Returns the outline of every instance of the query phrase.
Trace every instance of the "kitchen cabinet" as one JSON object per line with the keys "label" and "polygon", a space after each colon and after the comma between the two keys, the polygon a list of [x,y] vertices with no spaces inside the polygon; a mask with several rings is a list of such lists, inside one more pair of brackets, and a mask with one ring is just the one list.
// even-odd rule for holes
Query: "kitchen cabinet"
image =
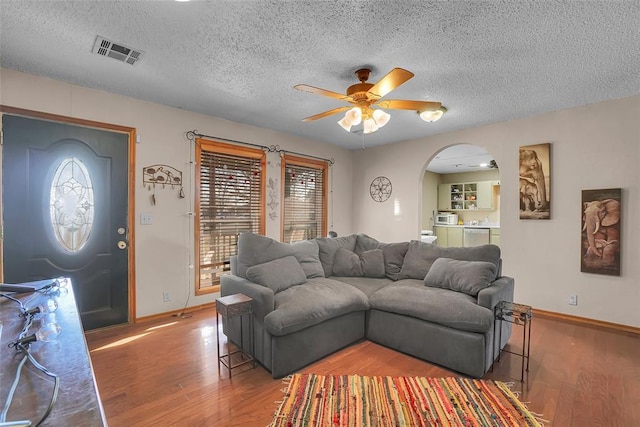
{"label": "kitchen cabinet", "polygon": [[436,226],[435,229],[435,233],[437,237],[436,244],[442,247],[463,247],[463,227],[458,227]]}
{"label": "kitchen cabinet", "polygon": [[493,228],[491,229],[490,230],[490,243],[495,245],[500,246],[500,229],[498,228]]}
{"label": "kitchen cabinet", "polygon": [[492,210],[493,206],[493,183],[490,181],[478,181],[480,182],[456,183],[440,184],[438,187],[438,209],[447,211],[456,210]]}

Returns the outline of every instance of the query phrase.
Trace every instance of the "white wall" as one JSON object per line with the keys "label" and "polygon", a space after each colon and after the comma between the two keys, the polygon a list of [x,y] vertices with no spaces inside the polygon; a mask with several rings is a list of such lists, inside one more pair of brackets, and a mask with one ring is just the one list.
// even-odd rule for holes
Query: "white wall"
{"label": "white wall", "polygon": [[[640,95],[451,133],[360,151],[354,154],[353,196],[354,200],[353,223],[355,229],[387,242],[417,238],[422,223],[421,208],[423,170],[436,153],[445,147],[459,143],[467,143],[482,146],[493,155],[500,167],[501,185],[501,243],[505,274],[516,279],[516,301],[532,305],[536,308],[633,326],[640,327],[640,188]],[[617,277],[580,273],[581,189],[623,188],[622,251],[622,275]],[[551,220],[520,220],[518,197],[518,146],[552,142],[551,181]],[[393,184],[393,193],[387,202],[378,203],[369,198],[369,183],[378,175],[388,176]],[[567,305],[569,294],[578,294],[578,306]]]}
{"label": "white wall", "polygon": [[433,230],[434,222],[433,213],[438,211],[438,184],[440,184],[441,175],[429,171],[425,171],[422,183],[422,222],[421,229]]}
{"label": "white wall", "polygon": [[[422,223],[422,191],[423,171],[433,156],[447,146],[465,142],[481,146],[493,155],[500,166],[501,184],[501,246],[503,251],[504,273],[516,278],[516,300],[547,310],[640,327],[640,244],[640,196],[640,96],[602,103],[386,146],[353,152],[283,134],[14,71],[0,68],[0,103],[4,105],[133,127],[137,129],[142,141],[136,148],[136,219],[143,212],[153,214],[154,225],[136,227],[136,280],[137,316],[141,317],[182,308],[187,301],[189,306],[213,301],[214,295],[193,297],[193,276],[188,268],[193,245],[190,219],[185,213],[191,209],[191,147],[185,137],[185,131],[196,129],[202,133],[265,145],[277,144],[286,149],[336,159],[333,169],[333,228],[341,235],[353,232],[365,232],[381,240],[390,242],[418,238]],[[622,276],[614,277],[580,273],[581,189],[623,188],[622,251]],[[547,221],[518,220],[518,146],[552,142],[552,218]],[[142,188],[142,166],[164,162],[184,171],[188,198],[178,199],[175,192],[157,190],[158,206],[151,206],[148,192]],[[387,202],[377,203],[369,195],[370,180],[381,175],[390,177],[394,192]],[[268,176],[279,179],[278,156],[269,154]],[[267,235],[279,238],[279,218],[275,221],[267,220]],[[578,306],[567,305],[568,294],[578,294]],[[162,303],[162,291],[169,291],[174,299],[169,303]]]}
{"label": "white wall", "polygon": [[[150,213],[153,217],[153,225],[135,226],[135,260],[137,317],[142,317],[201,304],[212,302],[216,295],[194,296],[193,270],[189,269],[194,246],[192,218],[187,215],[193,208],[193,167],[189,164],[193,151],[192,144],[186,139],[185,132],[195,129],[200,133],[268,146],[276,144],[285,149],[336,160],[331,172],[333,177],[333,206],[329,207],[329,224],[333,220],[334,229],[341,235],[351,232],[352,190],[352,152],[337,147],[301,139],[288,135],[160,105],[69,84],[0,67],[0,103],[4,105],[136,128],[142,142],[136,145],[135,215],[137,224],[140,213]],[[157,206],[151,206],[150,192],[144,189],[142,183],[142,167],[154,164],[168,164],[182,171],[185,184],[186,199],[178,199],[176,190],[156,189]],[[279,154],[269,153],[267,159],[270,163],[266,174],[280,183]],[[280,218],[273,220],[267,219],[267,235],[280,239]],[[165,290],[171,294],[173,300],[165,304],[161,296]]]}

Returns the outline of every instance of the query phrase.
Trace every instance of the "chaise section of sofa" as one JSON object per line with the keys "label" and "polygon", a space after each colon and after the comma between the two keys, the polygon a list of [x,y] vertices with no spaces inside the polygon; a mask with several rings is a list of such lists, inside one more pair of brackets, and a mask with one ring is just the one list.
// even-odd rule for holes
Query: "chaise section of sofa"
{"label": "chaise section of sofa", "polygon": [[[232,274],[221,277],[221,296],[243,293],[254,299],[253,312],[255,342],[253,346],[255,358],[269,370],[274,378],[282,377],[365,337],[365,316],[369,306],[367,295],[354,287],[333,279],[324,277],[323,265],[320,261],[318,243],[314,241],[286,244],[257,234],[245,233],[240,236],[237,257],[231,258]],[[291,277],[301,274],[295,267],[280,261],[291,256],[297,259],[306,277],[302,283],[282,286],[283,281],[289,282]],[[225,333],[237,345],[240,339],[240,321],[248,321],[235,318],[224,325]],[[344,244],[350,247],[355,244],[355,236]],[[247,349],[251,343],[245,340],[244,344]],[[330,242],[332,244],[347,240],[343,239]],[[248,276],[256,281],[249,280]]]}
{"label": "chaise section of sofa", "polygon": [[[220,279],[222,296],[243,293],[253,298],[253,325],[255,338],[253,344],[245,337],[245,348],[252,344],[256,359],[270,371],[275,378],[282,377],[342,348],[365,338],[389,347],[474,377],[481,377],[492,365],[493,346],[502,348],[510,336],[510,324],[503,321],[503,343],[494,342],[493,308],[501,300],[513,301],[514,279],[501,276],[500,248],[490,245],[473,248],[443,248],[417,241],[393,243],[382,243],[364,234],[352,235],[336,238],[321,238],[289,245],[250,232],[240,235],[238,255],[232,259],[232,273]],[[226,335],[237,344],[240,338],[240,319],[233,319],[224,325]]]}

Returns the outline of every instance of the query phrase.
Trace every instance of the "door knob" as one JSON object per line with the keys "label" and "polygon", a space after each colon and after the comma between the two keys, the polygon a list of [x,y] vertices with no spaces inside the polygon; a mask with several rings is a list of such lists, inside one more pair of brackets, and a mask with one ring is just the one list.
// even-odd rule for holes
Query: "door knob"
{"label": "door knob", "polygon": [[127,243],[125,241],[121,240],[122,241],[118,241],[117,245],[119,249],[123,250],[124,249],[127,247]]}

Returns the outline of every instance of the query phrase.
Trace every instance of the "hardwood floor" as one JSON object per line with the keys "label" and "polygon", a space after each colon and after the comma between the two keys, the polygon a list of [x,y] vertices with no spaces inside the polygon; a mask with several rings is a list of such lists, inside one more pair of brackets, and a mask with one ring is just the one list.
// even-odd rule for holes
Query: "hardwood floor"
{"label": "hardwood floor", "polygon": [[[235,370],[231,379],[224,366],[219,376],[216,358],[215,312],[202,310],[194,313],[191,318],[168,317],[162,320],[96,331],[86,335],[104,409],[110,426],[268,426],[282,394],[282,381],[273,379],[262,366],[244,372]],[[514,383],[514,389],[533,412],[541,414],[553,426],[640,426],[640,336],[536,317],[532,325],[530,370],[527,384],[520,383],[520,357],[503,352],[501,360],[484,378]],[[455,376],[459,374],[364,340],[300,370],[307,373],[405,376]],[[508,345],[516,351],[521,344],[522,327],[514,327],[514,333]]]}

